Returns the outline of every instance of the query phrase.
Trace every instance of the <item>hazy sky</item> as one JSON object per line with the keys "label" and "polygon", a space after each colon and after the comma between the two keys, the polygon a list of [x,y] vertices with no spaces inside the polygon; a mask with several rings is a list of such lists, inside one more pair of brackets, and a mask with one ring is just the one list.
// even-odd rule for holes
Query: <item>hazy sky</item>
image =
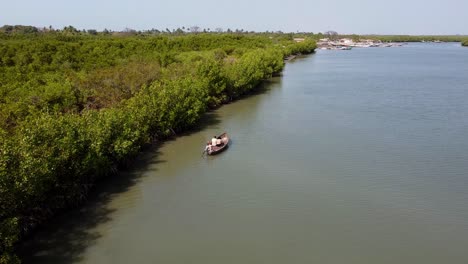
{"label": "hazy sky", "polygon": [[10,1],[6,0],[1,4],[0,15],[0,24],[46,26],[52,25],[55,29],[70,25],[80,29],[103,29],[122,30],[126,28],[141,30],[154,28],[160,29],[196,26],[204,28],[242,29],[252,31],[280,30],[286,32],[306,31],[315,33],[333,30],[342,33],[371,34],[468,34],[468,21],[466,15],[468,8],[468,0],[328,0],[282,0],[234,0],[230,1],[218,0],[199,0],[195,1],[181,0],[82,0],[78,1],[56,0],[20,0]]}

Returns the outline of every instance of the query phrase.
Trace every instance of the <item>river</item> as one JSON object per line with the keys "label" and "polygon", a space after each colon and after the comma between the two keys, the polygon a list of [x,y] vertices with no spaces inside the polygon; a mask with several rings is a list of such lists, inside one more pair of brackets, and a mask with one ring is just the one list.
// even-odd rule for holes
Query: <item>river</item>
{"label": "river", "polygon": [[[457,43],[438,44],[411,44],[396,48],[370,48],[341,51],[318,50],[315,54],[288,62],[282,75],[265,83],[256,94],[227,105],[207,115],[199,129],[146,151],[135,161],[135,165],[115,178],[105,180],[87,205],[57,217],[25,243],[20,252],[25,263],[198,263],[202,264],[253,263],[354,263],[359,264],[392,263],[468,263],[468,48],[463,48]],[[225,130],[233,137],[230,148],[218,156],[201,157],[205,141]]]}

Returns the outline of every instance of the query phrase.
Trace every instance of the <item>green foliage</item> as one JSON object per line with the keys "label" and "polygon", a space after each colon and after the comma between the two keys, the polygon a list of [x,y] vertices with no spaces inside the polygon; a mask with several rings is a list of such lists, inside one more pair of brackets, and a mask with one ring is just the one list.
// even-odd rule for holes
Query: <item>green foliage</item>
{"label": "green foliage", "polygon": [[462,42],[462,46],[468,46],[468,39],[464,39]]}
{"label": "green foliage", "polygon": [[252,90],[262,81],[281,71],[284,66],[283,58],[294,53],[311,53],[315,48],[315,41],[296,43],[286,38],[273,38],[258,35],[248,36],[225,34],[202,34],[171,37],[162,36],[156,37],[127,36],[123,37],[79,35],[76,29],[70,26],[62,30],[70,34],[22,36],[10,36],[0,43],[0,241],[0,263],[13,263],[18,260],[12,255],[12,249],[16,241],[33,226],[52,216],[55,211],[84,200],[90,187],[97,178],[112,174],[118,164],[124,164],[144,146],[156,139],[162,139],[194,126],[206,110],[238,97]]}
{"label": "green foliage", "polygon": [[316,48],[316,42],[310,39],[306,39],[305,41],[293,44],[285,45],[283,43],[285,56],[289,55],[290,54],[308,54],[313,52]]}
{"label": "green foliage", "polygon": [[231,97],[235,98],[257,86],[261,80],[272,74],[272,70],[271,67],[268,67],[269,62],[263,60],[268,58],[265,51],[261,50],[255,50],[244,53],[239,60],[235,60],[226,67],[226,76],[228,80],[229,94]]}
{"label": "green foliage", "polygon": [[19,263],[18,259],[13,253],[13,249],[14,243],[18,240],[19,234],[18,230],[19,230],[17,218],[9,218],[7,219],[3,219],[0,223],[0,264],[12,264]]}
{"label": "green foliage", "polygon": [[28,34],[34,34],[39,32],[38,28],[31,26],[13,25],[15,26],[9,25],[5,25],[1,27],[0,26],[0,31],[1,33],[12,34],[21,34],[19,35]]}

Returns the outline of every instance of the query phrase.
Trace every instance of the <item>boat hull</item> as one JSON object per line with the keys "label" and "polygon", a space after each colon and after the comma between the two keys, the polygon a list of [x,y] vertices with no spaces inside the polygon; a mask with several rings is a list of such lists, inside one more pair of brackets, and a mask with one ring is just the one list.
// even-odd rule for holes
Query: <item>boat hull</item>
{"label": "boat hull", "polygon": [[214,155],[218,154],[222,152],[229,147],[230,139],[227,133],[223,133],[216,138],[221,139],[222,143],[221,145],[216,146],[212,146],[212,150],[207,153],[209,155]]}

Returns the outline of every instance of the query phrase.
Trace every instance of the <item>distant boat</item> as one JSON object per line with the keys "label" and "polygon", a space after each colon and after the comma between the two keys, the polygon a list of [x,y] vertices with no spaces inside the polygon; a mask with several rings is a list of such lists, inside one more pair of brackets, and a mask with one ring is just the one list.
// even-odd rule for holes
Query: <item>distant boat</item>
{"label": "distant boat", "polygon": [[220,140],[220,144],[219,144],[215,146],[211,146],[211,150],[207,151],[207,154],[210,155],[215,155],[223,151],[228,148],[230,140],[230,139],[226,132],[225,132],[220,135],[216,138]]}

